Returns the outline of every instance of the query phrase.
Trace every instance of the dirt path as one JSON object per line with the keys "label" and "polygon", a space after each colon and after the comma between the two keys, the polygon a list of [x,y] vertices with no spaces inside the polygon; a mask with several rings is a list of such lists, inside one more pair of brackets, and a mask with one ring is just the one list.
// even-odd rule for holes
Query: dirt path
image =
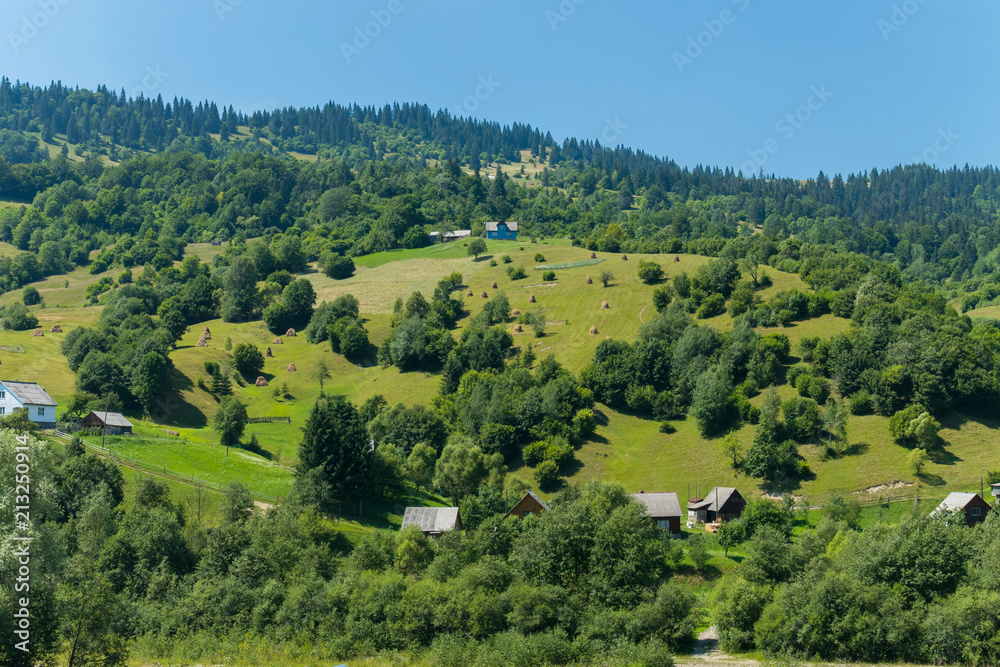
{"label": "dirt path", "polygon": [[647,306],[643,306],[643,307],[640,311],[639,316],[640,322],[642,322],[644,323],[643,317],[643,313],[646,307]]}
{"label": "dirt path", "polygon": [[760,663],[752,660],[741,659],[722,653],[718,648],[718,637],[714,625],[699,634],[694,646],[691,656],[676,656],[675,661],[677,667],[712,664],[713,665],[730,665],[734,667],[754,667]]}

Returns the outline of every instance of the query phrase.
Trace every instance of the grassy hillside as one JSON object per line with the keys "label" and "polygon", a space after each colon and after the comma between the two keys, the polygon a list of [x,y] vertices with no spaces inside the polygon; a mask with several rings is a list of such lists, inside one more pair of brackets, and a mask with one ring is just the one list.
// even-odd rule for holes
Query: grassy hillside
{"label": "grassy hillside", "polygon": [[[148,438],[114,440],[124,455],[217,482],[240,480],[262,493],[282,496],[289,491],[301,430],[320,388],[314,374],[319,359],[326,359],[332,372],[325,391],[345,395],[357,404],[379,393],[391,403],[428,403],[440,386],[437,375],[378,368],[372,360],[357,366],[323,345],[309,345],[302,336],[286,337],[277,345],[263,323],[231,324],[216,320],[192,327],[170,355],[176,370],[156,421],[137,421],[137,433]],[[323,302],[349,292],[357,297],[374,345],[386,338],[394,302],[418,289],[429,296],[438,279],[456,270],[467,285],[461,293],[469,314],[459,322],[459,331],[484,305],[480,293],[505,292],[513,308],[544,312],[548,322],[544,337],[512,332],[517,347],[532,346],[541,358],[551,353],[568,368],[579,373],[604,337],[633,340],[640,325],[654,315],[651,286],[641,283],[636,274],[639,258],[658,260],[670,278],[682,271],[693,272],[709,258],[687,255],[627,256],[597,252],[597,263],[590,263],[590,252],[558,239],[538,244],[490,241],[487,254],[474,261],[461,243],[359,257],[355,277],[335,282],[314,269],[308,274]],[[580,448],[567,484],[597,478],[622,482],[629,490],[676,490],[681,494],[718,484],[735,485],[749,494],[787,490],[819,503],[832,493],[857,493],[861,499],[886,494],[942,496],[948,491],[976,488],[983,470],[997,464],[990,445],[1000,424],[972,420],[956,414],[944,420],[945,451],[937,453],[921,479],[915,479],[906,466],[908,451],[889,440],[885,417],[850,417],[848,456],[824,461],[819,446],[806,445],[800,449],[814,475],[791,489],[762,488],[756,480],[736,477],[720,450],[719,441],[702,439],[693,420],[679,421],[675,434],[660,434],[659,424],[598,405],[601,421],[595,437]],[[0,346],[24,346],[24,354],[1,351],[2,377],[41,382],[59,402],[72,394],[74,378],[57,346],[64,335],[47,333],[57,323],[66,331],[95,322],[101,307],[83,307],[85,287],[100,278],[80,268],[67,276],[56,276],[36,284],[45,299],[46,308],[32,307],[47,335],[33,338],[28,332],[0,331]],[[270,385],[234,387],[253,417],[288,416],[292,423],[254,424],[246,432],[256,436],[262,454],[231,450],[228,458],[209,425],[218,403],[199,383],[206,361],[227,362],[226,339],[272,348],[263,373]],[[830,336],[848,329],[850,322],[828,315],[783,328],[794,346],[804,336]],[[768,269],[774,284],[762,292],[764,299],[792,287],[808,290],[797,275]],[[199,244],[187,250],[207,261],[222,250],[219,246]],[[582,263],[581,267],[555,268],[555,281],[541,281],[544,266]],[[526,268],[529,277],[512,282],[505,273],[508,265]],[[723,331],[733,326],[728,314],[705,321]],[[194,346],[206,325],[213,333],[208,348]],[[754,427],[746,426],[736,435],[748,447]],[[598,277],[603,270],[613,271],[615,278],[605,289]],[[182,438],[164,441],[163,428],[178,430]],[[0,305],[20,299],[20,291],[0,296]],[[530,480],[530,470],[514,467],[511,473]],[[788,385],[779,388],[784,399],[795,394]],[[543,253],[545,262],[535,262],[535,253]],[[500,261],[504,254],[512,258],[510,265]]]}

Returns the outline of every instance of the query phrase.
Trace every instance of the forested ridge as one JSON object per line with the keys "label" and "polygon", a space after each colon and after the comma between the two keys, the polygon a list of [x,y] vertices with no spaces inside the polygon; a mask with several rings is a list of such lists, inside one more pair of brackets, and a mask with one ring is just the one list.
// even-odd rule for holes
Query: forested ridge
{"label": "forested ridge", "polygon": [[[0,291],[23,289],[21,301],[0,309],[4,329],[34,329],[42,293],[28,284],[82,267],[94,275],[83,300],[101,314],[66,334],[59,347],[76,379],[67,415],[101,407],[145,418],[174,377],[172,354],[187,331],[211,320],[266,327],[268,340],[291,329],[336,355],[434,379],[438,392],[423,405],[390,404],[379,394],[363,402],[323,393],[324,366],[315,372],[321,389],[302,428],[292,496],[263,511],[240,483],[227,486],[216,517],[199,502],[181,502],[153,477],[124,481],[118,468],[74,445],[31,444],[33,534],[38,555],[36,656],[71,652],[94,664],[121,664],[131,651],[148,659],[334,660],[398,652],[435,665],[672,664],[671,653],[690,650],[697,625],[715,623],[724,649],[837,660],[904,660],[981,665],[999,661],[998,518],[971,530],[950,517],[861,521],[861,506],[836,495],[819,514],[797,506],[791,492],[812,475],[803,448],[816,446],[825,460],[849,458],[848,417],[883,416],[880,446],[906,449],[917,479],[929,456],[949,456],[939,432],[946,417],[993,420],[1000,404],[1000,320],[965,313],[1000,301],[1000,180],[994,167],[939,170],[922,164],[800,181],[677,164],[626,148],[573,139],[558,143],[537,128],[456,118],[421,105],[339,106],[245,114],[209,101],[131,99],[111,91],[0,82],[0,200],[0,241],[13,247],[0,258]],[[577,252],[623,253],[616,272],[638,277],[652,302],[634,340],[602,339],[577,373],[512,336],[509,329],[545,339],[545,313],[514,310],[503,289],[527,278],[524,264],[469,243],[469,255],[507,274],[472,316],[460,272],[397,300],[383,340],[370,340],[369,324],[352,294],[320,303],[308,274],[315,269],[335,281],[350,277],[366,254],[430,246],[429,231],[469,229],[478,237],[489,220],[518,220],[523,241],[544,264],[542,238],[570,237]],[[745,516],[716,535],[666,539],[620,485],[562,483],[602,416],[601,405],[672,432],[687,419],[707,441],[720,438],[718,458],[783,499],[752,498]],[[226,362],[206,362],[197,386],[219,404],[212,423],[221,444],[246,447],[241,387],[260,377],[265,358],[256,344],[226,341]],[[460,507],[465,531],[429,541],[418,529],[347,531],[341,523],[366,503],[405,504],[435,495]],[[552,500],[550,512],[521,521],[503,516],[527,484],[507,471],[519,465]],[[849,322],[839,334],[791,339],[784,327],[820,318]],[[16,440],[0,433],[0,472],[13,478]],[[226,243],[210,262],[184,253],[188,243]],[[702,256],[692,271],[665,270],[673,254]],[[17,567],[10,551],[0,551],[0,572],[6,582]],[[3,531],[13,524],[14,498],[2,495]],[[4,595],[0,622],[11,629],[14,603]],[[769,291],[778,271],[801,283]],[[593,276],[606,285],[616,278],[601,266]],[[734,435],[743,428],[753,433],[745,448]],[[733,325],[722,330],[707,321],[724,316]],[[4,428],[31,426],[7,417]]]}

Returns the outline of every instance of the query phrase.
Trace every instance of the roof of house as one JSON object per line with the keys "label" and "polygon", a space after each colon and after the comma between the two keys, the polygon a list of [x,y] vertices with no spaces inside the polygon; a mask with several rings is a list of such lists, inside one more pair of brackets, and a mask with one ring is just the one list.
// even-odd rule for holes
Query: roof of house
{"label": "roof of house", "polygon": [[498,225],[501,224],[505,225],[510,231],[518,231],[518,222],[514,221],[508,221],[504,222],[486,222],[485,227],[486,231],[497,231]]}
{"label": "roof of house", "polygon": [[3,385],[24,405],[50,406],[55,406],[59,405],[47,394],[47,392],[36,383],[32,383],[13,381],[2,381]]}
{"label": "roof of house", "polygon": [[405,511],[402,526],[417,525],[422,531],[430,533],[442,532],[455,529],[459,520],[459,508],[455,507],[407,507]]}
{"label": "roof of house", "polygon": [[462,238],[471,236],[471,230],[457,230],[453,231],[445,232],[444,236],[452,238]]}
{"label": "roof of house", "polygon": [[677,494],[672,492],[648,493],[643,492],[632,494],[632,497],[645,506],[649,516],[654,518],[665,517],[679,517],[682,515]]}
{"label": "roof of house", "polygon": [[945,511],[964,510],[969,503],[974,499],[978,497],[978,494],[973,493],[951,492],[945,499],[931,514]]}
{"label": "roof of house", "polygon": [[708,493],[704,499],[696,502],[689,502],[687,506],[687,510],[705,510],[714,512],[718,511],[720,507],[725,505],[734,493],[738,493],[736,489],[731,487],[715,487]]}
{"label": "roof of house", "polygon": [[546,503],[530,490],[527,490],[524,497],[520,500],[523,500],[529,496],[535,500],[544,509],[548,511],[550,508]]}
{"label": "roof of house", "polygon": [[86,416],[89,417],[91,413],[99,420],[107,426],[126,427],[131,427],[134,425],[119,413],[114,412],[96,411],[92,411]]}

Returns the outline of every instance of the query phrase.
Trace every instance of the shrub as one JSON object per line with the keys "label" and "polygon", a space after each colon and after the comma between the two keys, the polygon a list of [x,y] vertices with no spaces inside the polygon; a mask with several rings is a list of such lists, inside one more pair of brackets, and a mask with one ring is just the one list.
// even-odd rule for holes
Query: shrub
{"label": "shrub", "polygon": [[489,262],[489,266],[492,267],[496,267],[498,264],[496,260],[491,258]]}
{"label": "shrub", "polygon": [[556,275],[554,271],[544,271],[543,274],[543,280],[547,282],[553,281],[556,279]]}
{"label": "shrub", "polygon": [[512,266],[507,269],[507,273],[512,281],[527,278],[527,273],[524,267],[520,266],[514,267]]}
{"label": "shrub", "polygon": [[558,466],[554,461],[546,460],[538,464],[533,473],[533,477],[540,488],[547,488],[552,486],[559,478],[559,471]]}
{"label": "shrub", "polygon": [[22,300],[25,306],[37,305],[42,302],[42,298],[37,288],[29,285],[24,288],[22,294]]}
{"label": "shrub", "polygon": [[239,343],[234,348],[232,354],[235,366],[241,375],[249,381],[253,380],[258,376],[264,365],[264,356],[256,346],[246,343]]}
{"label": "shrub", "polygon": [[850,410],[853,415],[869,415],[873,413],[873,403],[872,398],[868,392],[864,390],[859,390],[850,397]]}
{"label": "shrub", "polygon": [[352,276],[356,268],[353,260],[349,257],[339,255],[331,253],[324,262],[322,267],[325,274],[332,279],[344,279]]}
{"label": "shrub", "polygon": [[22,303],[15,302],[0,310],[0,323],[4,328],[18,331],[23,330],[32,329],[38,326],[38,320],[36,316],[30,312],[26,306]]}
{"label": "shrub", "polygon": [[547,443],[543,441],[535,441],[525,446],[522,454],[525,464],[535,467],[544,460],[546,451]]}
{"label": "shrub", "polygon": [[501,258],[501,260],[504,264],[508,264],[512,262],[512,258],[508,255],[504,254]]}
{"label": "shrub", "polygon": [[546,261],[545,255],[539,252],[534,255],[534,261],[537,263],[541,263]]}
{"label": "shrub", "polygon": [[705,298],[695,314],[698,319],[706,319],[720,315],[725,312],[725,298],[722,294],[716,293]]}
{"label": "shrub", "polygon": [[664,272],[662,266],[656,262],[650,261],[640,260],[637,272],[640,279],[647,284],[654,284],[662,280],[664,276]]}

